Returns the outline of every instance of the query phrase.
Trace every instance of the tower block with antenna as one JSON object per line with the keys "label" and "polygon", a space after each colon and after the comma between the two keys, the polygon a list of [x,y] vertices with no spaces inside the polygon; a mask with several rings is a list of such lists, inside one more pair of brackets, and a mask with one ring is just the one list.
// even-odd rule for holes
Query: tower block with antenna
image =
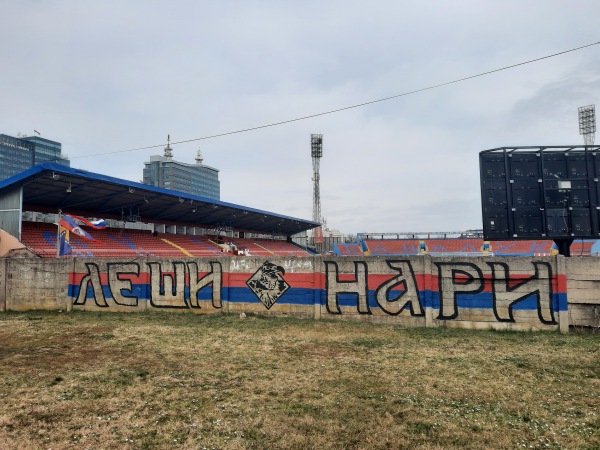
{"label": "tower block with antenna", "polygon": [[[311,134],[311,151],[313,170],[313,221],[317,222],[321,222],[321,210],[320,187],[320,160],[323,154],[323,134]],[[323,243],[322,231],[320,228],[314,230],[314,241],[315,247]]]}
{"label": "tower block with antenna", "polygon": [[166,159],[171,160],[173,156],[173,153],[172,148],[170,145],[170,135],[168,135],[167,145],[164,149],[164,156]]}

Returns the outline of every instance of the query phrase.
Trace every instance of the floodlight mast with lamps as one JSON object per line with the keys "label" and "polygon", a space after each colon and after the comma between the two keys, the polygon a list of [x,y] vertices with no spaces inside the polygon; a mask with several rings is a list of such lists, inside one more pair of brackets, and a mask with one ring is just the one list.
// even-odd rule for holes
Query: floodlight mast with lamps
{"label": "floodlight mast with lamps", "polygon": [[595,105],[586,105],[578,108],[579,125],[579,134],[584,136],[584,145],[592,145],[594,144],[596,128],[595,109]]}
{"label": "floodlight mast with lamps", "polygon": [[[313,221],[321,223],[321,210],[320,187],[320,160],[323,154],[323,134],[311,134],[311,152],[313,168]],[[315,249],[318,244],[314,241]]]}
{"label": "floodlight mast with lamps", "polygon": [[323,134],[311,134],[311,152],[313,167],[313,221],[317,222],[321,222],[320,183],[320,160],[323,154]]}

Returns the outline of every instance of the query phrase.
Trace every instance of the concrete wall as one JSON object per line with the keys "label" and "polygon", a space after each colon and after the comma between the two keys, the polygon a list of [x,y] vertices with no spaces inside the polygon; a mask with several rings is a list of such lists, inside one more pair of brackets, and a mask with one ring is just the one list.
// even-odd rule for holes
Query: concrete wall
{"label": "concrete wall", "polygon": [[2,304],[1,296],[4,295],[4,309],[14,311],[39,310],[70,310],[71,300],[68,296],[68,284],[64,281],[69,279],[69,275],[73,268],[73,261],[53,259],[24,258],[2,259],[4,269],[0,271],[2,278],[0,284],[4,289],[4,294],[0,293],[0,304]]}
{"label": "concrete wall", "polygon": [[591,326],[600,327],[600,258],[571,257],[565,259],[566,266],[569,308],[568,312],[569,316],[569,323],[574,326]]}
{"label": "concrete wall", "polygon": [[[531,330],[568,330],[567,281],[565,258],[443,258],[420,256],[403,258],[363,257],[284,258],[240,257],[172,259],[137,259],[132,261],[113,259],[0,259],[0,307],[4,310],[46,309],[50,310],[141,311],[149,309],[190,310],[199,313],[227,312],[342,320],[361,320],[396,323],[408,326],[483,328]],[[591,278],[596,271],[596,259],[586,258],[570,266],[579,276],[578,282],[592,283],[600,294],[600,277]],[[587,285],[578,289],[578,305],[588,305]]]}

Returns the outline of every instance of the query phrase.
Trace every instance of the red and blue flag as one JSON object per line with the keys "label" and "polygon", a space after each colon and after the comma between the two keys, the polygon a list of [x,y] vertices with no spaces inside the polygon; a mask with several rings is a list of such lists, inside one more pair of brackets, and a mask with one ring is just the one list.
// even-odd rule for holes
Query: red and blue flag
{"label": "red and blue flag", "polygon": [[68,215],[64,215],[60,222],[60,226],[77,235],[90,240],[95,240],[91,235],[84,230],[76,223],[74,218]]}
{"label": "red and blue flag", "polygon": [[75,219],[80,221],[86,225],[91,227],[95,229],[105,229],[106,225],[105,220],[101,219],[90,221],[82,217],[78,216],[69,216]]}

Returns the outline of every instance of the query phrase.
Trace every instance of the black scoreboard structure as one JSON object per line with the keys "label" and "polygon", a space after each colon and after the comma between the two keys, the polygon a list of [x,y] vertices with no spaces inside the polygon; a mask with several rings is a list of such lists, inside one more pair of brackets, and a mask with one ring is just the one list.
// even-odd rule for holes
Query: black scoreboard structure
{"label": "black scoreboard structure", "polygon": [[585,146],[547,146],[503,147],[480,152],[480,175],[484,239],[489,240],[549,239],[556,243],[560,254],[570,257],[570,245],[576,239],[600,239],[600,146],[589,145]]}

